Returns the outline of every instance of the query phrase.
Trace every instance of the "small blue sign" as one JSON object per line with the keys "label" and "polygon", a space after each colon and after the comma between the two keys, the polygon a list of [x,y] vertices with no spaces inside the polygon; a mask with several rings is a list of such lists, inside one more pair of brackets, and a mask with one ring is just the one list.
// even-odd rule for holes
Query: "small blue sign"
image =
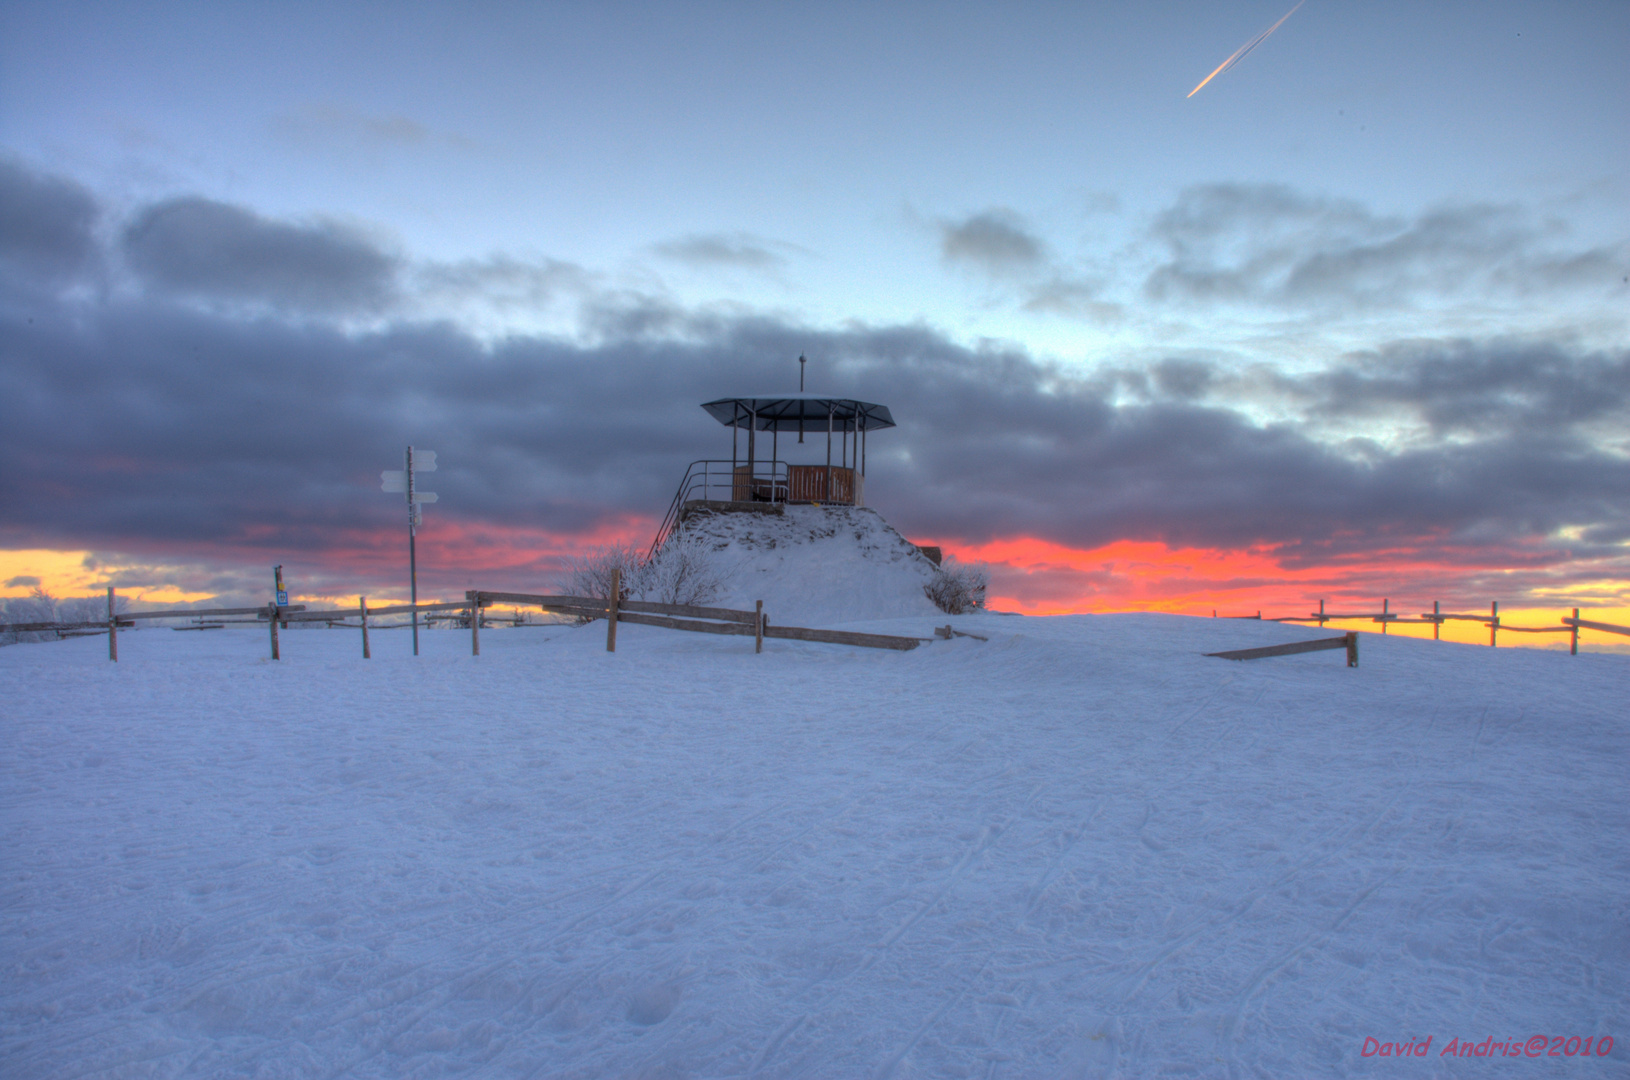
{"label": "small blue sign", "polygon": [[286,590],[277,590],[276,595],[276,602],[277,606],[282,607],[288,606],[288,594]]}

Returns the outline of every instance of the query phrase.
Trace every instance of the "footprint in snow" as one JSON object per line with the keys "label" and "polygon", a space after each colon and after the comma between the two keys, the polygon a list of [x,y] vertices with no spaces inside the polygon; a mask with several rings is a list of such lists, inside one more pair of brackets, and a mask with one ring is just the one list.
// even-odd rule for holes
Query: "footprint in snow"
{"label": "footprint in snow", "polygon": [[629,1021],[647,1026],[656,1024],[666,1019],[677,1005],[681,996],[681,988],[672,984],[659,984],[639,989],[632,995],[628,1012]]}

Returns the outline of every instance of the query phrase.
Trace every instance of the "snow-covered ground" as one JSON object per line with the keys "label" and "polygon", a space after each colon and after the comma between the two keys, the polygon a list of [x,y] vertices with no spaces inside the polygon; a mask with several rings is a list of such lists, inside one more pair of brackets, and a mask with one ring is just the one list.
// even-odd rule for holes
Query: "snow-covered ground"
{"label": "snow-covered ground", "polygon": [[938,612],[922,591],[935,572],[935,566],[876,512],[867,508],[792,506],[779,513],[695,513],[680,526],[679,535],[713,548],[712,561],[721,574],[723,589],[711,602],[748,611],[761,599],[773,620],[784,625],[824,626],[837,622],[917,615],[932,617]]}
{"label": "snow-covered ground", "polygon": [[[898,654],[772,640],[755,656],[749,640],[622,626],[616,655],[605,653],[603,624],[488,631],[474,659],[465,632],[431,631],[416,661],[403,631],[378,632],[366,662],[355,631],[288,632],[276,664],[257,630],[123,633],[116,666],[99,638],[0,649],[0,942],[0,1073],[7,1077],[475,1075],[501,1077],[1626,1076],[1630,958],[1630,663],[1622,657],[1481,648],[1366,635],[1357,671],[1337,651],[1237,664],[1201,652],[1317,636],[1318,630],[1160,615],[983,617],[876,620],[854,628],[921,633],[948,621],[983,634]],[[1440,1057],[1450,1039],[1521,1041],[1534,1036],[1614,1036],[1611,1057]],[[1430,1038],[1425,1058],[1364,1057],[1365,1044]]]}

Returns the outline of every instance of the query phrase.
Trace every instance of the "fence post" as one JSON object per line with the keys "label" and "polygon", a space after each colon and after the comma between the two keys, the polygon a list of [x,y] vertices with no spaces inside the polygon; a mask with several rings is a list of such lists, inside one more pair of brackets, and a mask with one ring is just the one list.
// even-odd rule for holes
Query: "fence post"
{"label": "fence post", "polygon": [[1434,640],[1440,640],[1441,620],[1439,617],[1440,613],[1440,601],[1434,601],[1433,623],[1434,627]]}
{"label": "fence post", "polygon": [[470,619],[472,646],[472,656],[480,656],[480,651],[479,627],[480,623],[480,600],[478,591],[469,591],[465,594],[470,603]]}
{"label": "fence post", "polygon": [[1496,647],[1496,637],[1499,624],[1498,613],[1498,601],[1492,601],[1491,606],[1490,633],[1490,647]]}
{"label": "fence post", "polygon": [[1318,624],[1322,630],[1326,621],[1324,613],[1325,609],[1325,601],[1321,598],[1319,602]]}
{"label": "fence post", "polygon": [[360,610],[363,654],[364,659],[371,659],[368,626],[368,612],[365,595],[359,597],[359,606]]}
{"label": "fence post", "polygon": [[755,653],[762,653],[764,621],[762,600],[757,600],[755,604]]}
{"label": "fence post", "polygon": [[1574,622],[1572,627],[1570,655],[1577,655],[1577,647],[1579,631],[1578,622],[1580,608],[1573,608],[1573,616]]}
{"label": "fence post", "polygon": [[1350,631],[1346,633],[1347,667],[1354,668],[1358,667],[1358,633]]}
{"label": "fence post", "polygon": [[1387,617],[1390,613],[1389,604],[1389,599],[1384,598],[1383,602],[1382,623],[1384,636],[1388,633],[1387,623],[1390,621]]}
{"label": "fence post", "polygon": [[115,612],[115,588],[109,585],[107,592],[108,627],[109,639],[109,660],[116,663],[118,659],[117,650],[117,620]]}
{"label": "fence post", "polygon": [[278,619],[279,611],[277,605],[273,603],[268,605],[268,616],[270,627],[270,636],[271,658],[275,660],[280,660],[279,636],[278,631]]}
{"label": "fence post", "polygon": [[615,652],[618,608],[620,597],[620,569],[614,568],[612,572],[608,605],[607,652]]}

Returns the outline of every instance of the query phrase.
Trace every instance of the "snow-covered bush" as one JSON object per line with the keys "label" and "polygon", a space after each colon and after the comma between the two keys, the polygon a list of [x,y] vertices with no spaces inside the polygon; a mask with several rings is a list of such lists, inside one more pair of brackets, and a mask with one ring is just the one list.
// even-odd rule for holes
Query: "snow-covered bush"
{"label": "snow-covered bush", "polygon": [[942,611],[949,614],[962,614],[983,609],[988,581],[985,568],[977,564],[960,564],[947,556],[928,584],[924,585],[924,594]]}
{"label": "snow-covered bush", "polygon": [[643,600],[659,603],[686,605],[706,605],[715,600],[726,588],[730,575],[722,555],[706,540],[682,532],[669,537],[653,558],[641,567],[634,578],[633,593]]}
{"label": "snow-covered bush", "polygon": [[[51,622],[57,619],[55,600],[37,585],[28,597],[11,598],[5,601],[0,611],[0,623],[17,623]],[[39,641],[56,635],[33,632],[8,632],[0,636],[0,644],[10,644]]]}
{"label": "snow-covered bush", "polygon": [[723,556],[706,540],[681,533],[671,536],[649,561],[642,561],[638,550],[624,544],[594,548],[566,562],[559,588],[568,595],[606,600],[610,594],[612,571],[620,571],[620,598],[671,604],[704,605],[714,601],[726,588],[730,574]]}
{"label": "snow-covered bush", "polygon": [[630,545],[609,545],[591,549],[566,561],[560,587],[566,595],[604,599],[610,598],[613,571],[620,571],[620,599],[625,599],[637,592],[637,580],[641,566],[640,554]]}
{"label": "snow-covered bush", "polygon": [[[0,624],[53,622],[70,623],[86,622],[106,623],[106,599],[101,596],[57,600],[42,588],[36,585],[28,597],[10,598],[0,603]],[[51,631],[35,632],[0,632],[0,645],[58,639],[58,635]],[[116,598],[116,610],[123,612],[126,608],[126,597]]]}

